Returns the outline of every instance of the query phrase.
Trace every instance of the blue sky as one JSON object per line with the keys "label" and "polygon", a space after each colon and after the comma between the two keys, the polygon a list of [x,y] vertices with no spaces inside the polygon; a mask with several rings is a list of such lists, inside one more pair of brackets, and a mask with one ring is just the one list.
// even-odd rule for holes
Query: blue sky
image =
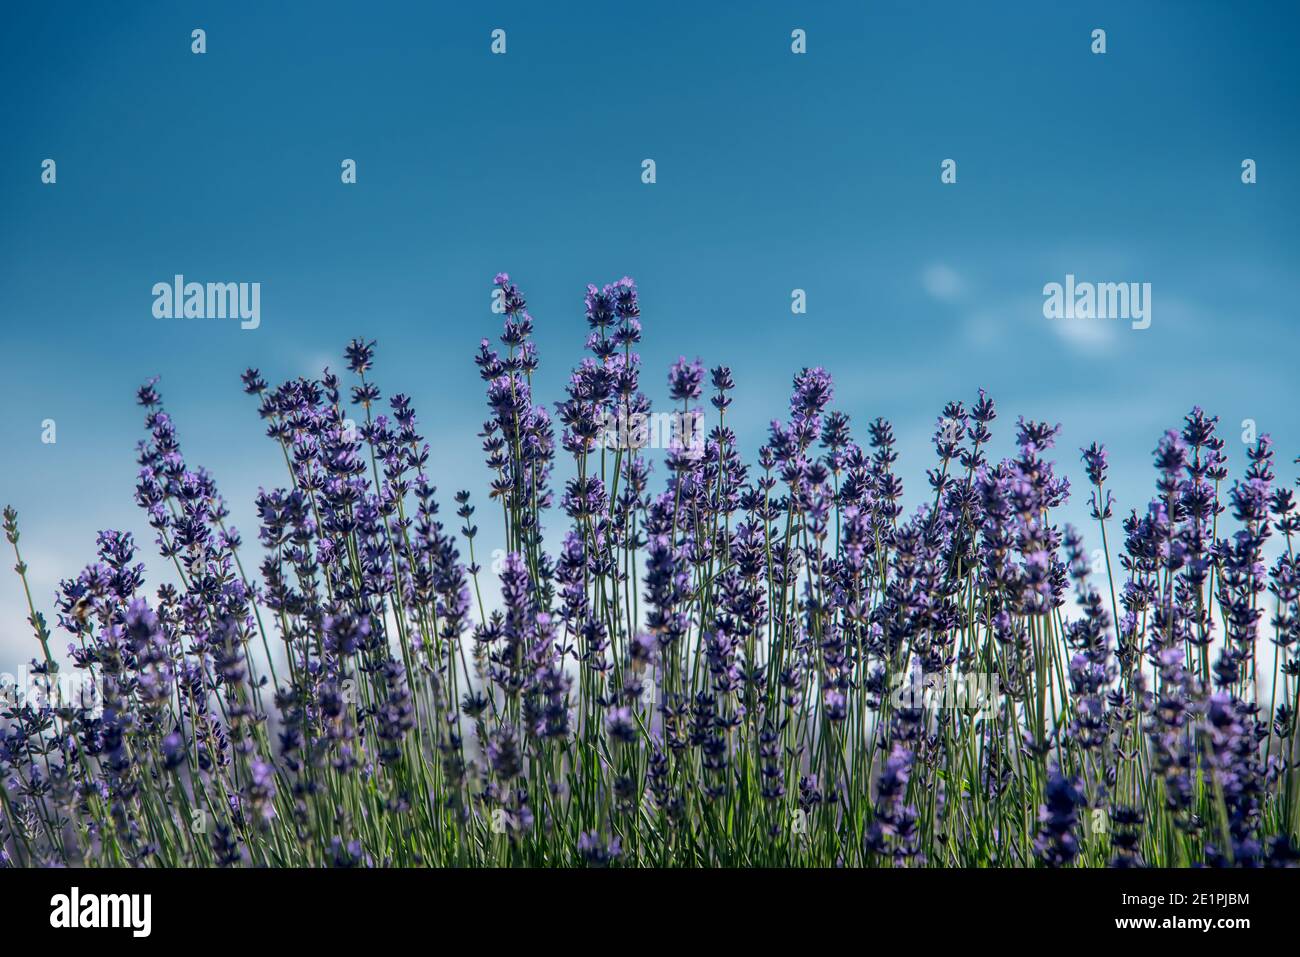
{"label": "blue sky", "polygon": [[[837,378],[837,404],[860,426],[882,414],[902,438],[902,470],[918,502],[933,424],[944,402],[988,389],[1000,405],[999,450],[1006,450],[1017,414],[1063,422],[1059,461],[1078,480],[1077,447],[1105,440],[1123,507],[1143,506],[1151,486],[1150,449],[1196,402],[1222,417],[1235,476],[1244,460],[1239,424],[1248,417],[1274,436],[1287,482],[1300,444],[1294,376],[1298,253],[1296,7],[1259,3],[940,4],[905,2],[763,3],[264,4],[169,3],[9,5],[0,16],[0,306],[7,362],[2,389],[0,498],[18,507],[39,601],[91,556],[97,528],[133,529],[152,560],[151,537],[133,502],[136,385],[156,373],[190,461],[212,469],[249,541],[256,487],[284,482],[282,465],[237,377],[250,364],[274,381],[335,364],[350,336],[377,338],[380,386],[413,396],[447,505],[455,488],[487,489],[475,434],[485,411],[472,353],[500,324],[489,308],[491,276],[507,269],[528,294],[542,356],[542,395],[553,401],[582,348],[584,284],[633,275],[643,291],[645,380],[663,400],[666,366],[680,354],[731,364],[738,384],[733,421],[752,455],[800,366],[822,364]],[[1138,332],[1119,322],[1045,320],[1041,287],[1070,273],[1085,281],[1152,283],[1152,327]],[[150,288],[179,272],[191,280],[261,282],[262,325],[154,319]],[[0,577],[0,671],[31,652],[16,580]],[[492,29],[507,30],[507,55],[489,53]],[[793,288],[807,290],[807,315],[790,314]],[[790,53],[791,29],[807,30],[807,54]],[[357,160],[358,184],[340,183],[342,159]],[[943,159],[958,161],[957,184],[939,183]],[[192,29],[206,29],[208,53],[190,53]],[[1242,159],[1258,163],[1258,184],[1241,184]],[[57,184],[40,183],[43,159],[57,160]],[[1092,54],[1090,32],[1107,30],[1107,53]],[[642,159],[657,161],[657,183],[640,182]],[[57,444],[40,443],[45,418],[57,421]]]}

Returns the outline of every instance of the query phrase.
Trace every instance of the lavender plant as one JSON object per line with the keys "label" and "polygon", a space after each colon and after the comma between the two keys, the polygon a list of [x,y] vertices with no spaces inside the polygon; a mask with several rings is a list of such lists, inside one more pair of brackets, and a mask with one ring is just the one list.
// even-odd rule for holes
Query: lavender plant
{"label": "lavender plant", "polygon": [[[1233,483],[1215,419],[1196,409],[1156,447],[1157,492],[1145,510],[1117,519],[1103,446],[1081,452],[1105,576],[1090,567],[1083,532],[1057,523],[1070,486],[1048,457],[1060,427],[1020,419],[1014,458],[988,459],[996,408],[987,395],[942,409],[925,506],[905,516],[892,427],[878,419],[856,440],[823,368],[798,372],[786,416],[748,464],[728,423],[732,372],[682,359],[667,374],[673,412],[690,418],[708,397],[717,424],[698,443],[674,436],[658,484],[642,437],[610,442],[608,423],[644,420],[638,293],[630,278],[586,291],[587,351],[551,411],[533,393],[539,358],[523,293],[502,273],[503,349],[483,341],[476,356],[489,412],[479,434],[490,480],[487,507],[506,538],[499,569],[485,571],[476,552],[480,502],[460,490],[447,523],[411,401],[374,384],[375,342],[356,339],[345,349],[350,393],[332,371],[270,387],[256,369],[242,375],[287,469],[280,484],[257,494],[259,562],[250,556],[209,473],[188,463],[154,380],[138,390],[146,421],[135,496],[175,577],[148,596],[131,534],[100,532],[97,560],[58,588],[54,631],[68,639],[67,662],[101,693],[92,705],[64,694],[54,633],[27,593],[39,654],[27,694],[9,696],[0,743],[0,860],[11,865],[166,866],[1084,866],[1295,865],[1300,802],[1295,715],[1300,705],[1300,577],[1293,545],[1300,525],[1292,491],[1277,484],[1271,441],[1261,436]],[[936,679],[987,678],[977,702],[935,698]],[[7,507],[3,526],[26,589],[16,512]],[[1281,553],[1265,565],[1270,537]]]}

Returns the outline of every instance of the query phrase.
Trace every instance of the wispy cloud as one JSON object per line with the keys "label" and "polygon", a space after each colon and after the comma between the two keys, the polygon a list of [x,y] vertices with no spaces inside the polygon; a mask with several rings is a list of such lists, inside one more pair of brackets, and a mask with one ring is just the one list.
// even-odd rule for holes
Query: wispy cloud
{"label": "wispy cloud", "polygon": [[967,285],[962,276],[947,264],[937,263],[927,266],[922,273],[922,285],[927,295],[939,302],[953,304],[960,302],[966,295]]}
{"label": "wispy cloud", "polygon": [[[1073,350],[1086,355],[1101,355],[1109,352],[1115,342],[1118,326],[1115,321],[1099,319],[1059,318],[1044,321],[1048,322],[1053,332]],[[1128,329],[1127,322],[1121,328]]]}

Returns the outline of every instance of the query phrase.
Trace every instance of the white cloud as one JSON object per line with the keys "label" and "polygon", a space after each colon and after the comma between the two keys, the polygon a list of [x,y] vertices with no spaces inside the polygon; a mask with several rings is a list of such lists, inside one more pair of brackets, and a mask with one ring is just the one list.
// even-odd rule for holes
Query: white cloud
{"label": "white cloud", "polygon": [[[1079,318],[1062,318],[1047,320],[1054,332],[1076,352],[1085,354],[1098,355],[1108,352],[1115,340],[1117,324],[1115,320]],[[1129,328],[1125,322],[1124,328]]]}
{"label": "white cloud", "polygon": [[966,285],[961,276],[949,266],[942,264],[933,264],[926,267],[922,274],[922,283],[927,295],[940,302],[955,303],[965,296]]}

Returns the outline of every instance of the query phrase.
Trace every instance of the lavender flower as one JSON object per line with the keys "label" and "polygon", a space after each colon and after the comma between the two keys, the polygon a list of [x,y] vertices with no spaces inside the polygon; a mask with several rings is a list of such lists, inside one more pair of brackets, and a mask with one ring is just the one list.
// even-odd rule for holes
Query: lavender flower
{"label": "lavender flower", "polygon": [[[155,378],[136,391],[144,416],[133,494],[169,579],[151,588],[133,535],[100,531],[90,563],[60,581],[49,620],[31,600],[29,689],[0,688],[0,865],[153,866],[1053,866],[1294,866],[1300,655],[1300,513],[1265,434],[1232,476],[1215,418],[1197,407],[1156,441],[1153,498],[1119,513],[1110,474],[1124,467],[1096,442],[1072,466],[1089,490],[1090,527],[1064,525],[1071,476],[1052,457],[1061,426],[1019,418],[1010,456],[993,459],[997,410],[987,393],[942,404],[928,470],[901,461],[898,437],[884,418],[856,430],[823,367],[802,368],[756,456],[746,457],[730,367],[679,359],[657,386],[641,383],[642,302],[631,278],[586,287],[581,357],[565,377],[544,372],[526,296],[504,272],[495,278],[501,335],[473,353],[488,407],[480,430],[489,506],[457,491],[450,522],[434,480],[442,465],[408,394],[380,392],[378,343],[357,337],[343,351],[345,370],[271,384],[254,368],[239,377],[284,473],[258,488],[255,536],[239,534],[213,475],[191,461]],[[699,423],[705,387],[717,419],[658,450],[635,430],[666,396],[672,414]],[[29,586],[16,510],[4,509],[4,532],[23,586]],[[985,701],[962,703],[945,692],[970,679],[997,679]],[[214,818],[202,833],[190,827],[195,809]]]}

